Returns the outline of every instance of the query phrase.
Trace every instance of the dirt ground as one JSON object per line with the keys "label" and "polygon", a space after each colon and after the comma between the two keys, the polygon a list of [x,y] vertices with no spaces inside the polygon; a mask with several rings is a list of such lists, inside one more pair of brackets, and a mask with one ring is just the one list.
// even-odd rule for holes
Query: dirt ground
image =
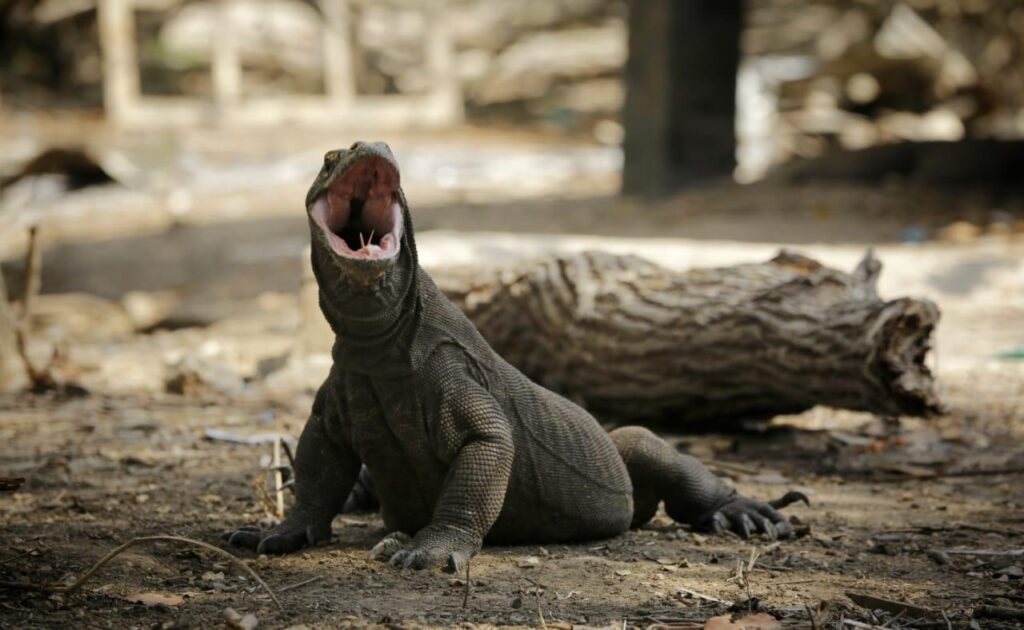
{"label": "dirt ground", "polygon": [[[868,415],[816,410],[779,421],[763,433],[674,437],[682,447],[710,461],[751,496],[769,498],[795,487],[811,496],[812,507],[794,506],[788,513],[803,526],[801,538],[779,543],[694,533],[659,516],[653,524],[602,543],[487,548],[472,561],[468,597],[464,578],[437,571],[403,572],[370,560],[367,551],[385,532],[375,515],[345,515],[335,520],[336,538],[328,545],[280,559],[238,552],[280,595],[285,611],[278,611],[264,594],[250,592],[254,582],[220,556],[176,543],[135,547],[114,560],[73,596],[20,590],[0,590],[0,626],[9,627],[199,628],[219,625],[225,607],[257,615],[263,627],[366,625],[400,626],[460,624],[633,626],[701,624],[712,615],[753,607],[766,610],[789,627],[810,627],[808,607],[821,627],[837,627],[842,617],[882,626],[895,615],[858,608],[845,596],[848,591],[910,602],[937,615],[914,620],[905,613],[888,628],[948,627],[967,627],[973,611],[984,605],[1022,607],[1021,571],[1024,522],[1022,383],[1001,383],[980,399],[968,381],[952,387],[953,413],[937,421],[906,421],[899,427],[873,421]],[[237,434],[298,433],[309,400],[260,397],[94,396],[68,400],[17,394],[0,399],[3,469],[30,478],[20,491],[2,497],[4,543],[0,556],[0,579],[6,582],[66,583],[115,546],[133,537],[170,533],[218,544],[218,531],[266,516],[253,484],[271,447],[228,443],[203,437],[211,426]],[[141,592],[181,597],[171,605],[145,605],[128,600]],[[1015,467],[1016,474],[972,476],[961,471]],[[978,618],[976,628],[1016,627],[1014,623]],[[973,375],[980,380],[998,379],[998,373]]]}
{"label": "dirt ground", "polygon": [[[1020,344],[1022,310],[1013,297],[985,306],[973,299],[945,300],[936,365],[951,412],[942,418],[893,422],[863,414],[818,408],[741,434],[684,434],[684,426],[666,435],[681,448],[703,459],[753,497],[769,499],[795,487],[810,496],[813,504],[788,509],[803,536],[779,543],[692,532],[660,516],[651,525],[604,542],[575,545],[488,547],[471,563],[470,581],[438,571],[402,572],[370,560],[367,551],[385,532],[375,515],[345,515],[335,520],[332,544],[286,558],[267,558],[231,549],[280,593],[284,613],[253,588],[253,580],[219,555],[174,542],[134,547],[102,569],[74,596],[0,587],[0,625],[7,627],[201,628],[220,625],[226,608],[257,616],[262,627],[517,625],[702,628],[712,616],[762,609],[789,627],[837,627],[941,628],[952,627],[1010,628],[1021,622],[983,618],[984,606],[1024,609],[1024,483],[1024,364],[991,358],[993,351]],[[73,339],[64,376],[85,384],[92,394],[77,398],[11,393],[0,397],[0,472],[28,478],[19,491],[0,495],[4,547],[0,551],[0,582],[66,585],[112,548],[134,537],[169,533],[219,545],[220,530],[265,519],[269,512],[253,481],[266,478],[271,445],[233,443],[244,436],[298,435],[312,399],[308,389],[258,378],[267,363],[292,351],[304,317],[295,293],[266,291],[249,300],[227,290],[223,320],[140,333],[118,318],[110,303],[73,294],[43,295],[38,302],[36,361],[44,362],[48,334]],[[848,592],[907,602],[926,610],[922,618],[856,606]],[[159,390],[192,368],[181,368],[183,355],[206,358],[176,396]],[[196,283],[222,288],[256,281],[238,269]],[[157,606],[131,602],[139,593],[172,598]],[[892,272],[911,291],[913,276]],[[427,233],[425,243],[448,243]],[[928,260],[928,247],[914,256]]]}
{"label": "dirt ground", "polygon": [[[110,550],[133,537],[170,534],[219,545],[219,531],[268,517],[268,509],[254,481],[265,477],[272,446],[235,441],[279,434],[297,437],[312,399],[307,386],[275,378],[304,328],[300,266],[306,231],[297,203],[305,183],[274,184],[277,196],[252,191],[227,205],[250,212],[231,218],[202,208],[223,208],[224,198],[193,189],[192,214],[151,221],[132,197],[119,215],[96,198],[62,218],[43,260],[43,289],[32,325],[32,357],[42,365],[57,344],[67,352],[60,374],[87,387],[84,398],[10,392],[0,395],[0,474],[27,478],[20,490],[0,494],[0,628],[200,628],[222,626],[226,607],[256,617],[262,627],[503,625],[703,628],[712,616],[762,610],[792,628],[1013,628],[1024,621],[991,618],[991,606],[1024,610],[1024,362],[996,354],[1024,347],[1020,208],[977,196],[848,186],[792,192],[758,188],[699,190],[651,207],[605,196],[615,183],[603,180],[579,198],[456,203],[437,192],[416,216],[424,259],[502,262],[516,253],[594,246],[674,259],[675,267],[763,259],[780,245],[798,243],[827,263],[849,268],[867,245],[881,243],[884,295],[920,294],[938,301],[943,313],[932,360],[951,411],[941,418],[892,420],[820,408],[738,434],[689,433],[681,426],[665,434],[680,448],[702,458],[751,496],[768,500],[796,488],[811,497],[811,505],[788,508],[802,536],[778,543],[691,532],[660,515],[651,525],[607,541],[577,545],[488,547],[471,562],[470,581],[438,571],[403,572],[370,560],[367,551],[385,532],[374,514],[336,518],[332,543],[285,558],[267,558],[231,549],[279,592],[283,612],[236,566],[219,554],[172,541],[133,547],[99,571],[74,595],[24,589],[25,584],[67,584]],[[857,605],[850,593],[903,602],[913,605]],[[579,233],[615,237],[591,242]]]}

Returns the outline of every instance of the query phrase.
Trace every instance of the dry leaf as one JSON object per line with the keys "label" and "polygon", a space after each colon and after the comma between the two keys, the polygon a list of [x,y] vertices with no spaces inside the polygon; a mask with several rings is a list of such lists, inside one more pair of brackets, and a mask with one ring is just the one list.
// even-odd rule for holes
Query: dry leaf
{"label": "dry leaf", "polygon": [[129,601],[143,604],[147,606],[154,606],[158,605],[171,606],[176,606],[181,604],[185,601],[181,596],[175,595],[168,595],[150,592],[148,593],[137,593],[128,595],[124,598]]}

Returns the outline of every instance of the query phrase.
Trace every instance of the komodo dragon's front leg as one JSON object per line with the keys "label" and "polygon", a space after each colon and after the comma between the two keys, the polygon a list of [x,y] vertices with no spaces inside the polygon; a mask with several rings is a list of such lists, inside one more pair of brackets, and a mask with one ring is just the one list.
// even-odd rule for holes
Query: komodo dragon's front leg
{"label": "komodo dragon's front leg", "polygon": [[[483,539],[494,523],[502,509],[512,469],[514,450],[511,428],[500,407],[490,394],[467,376],[452,374],[451,365],[446,369],[436,366],[449,374],[440,377],[440,392],[443,396],[436,418],[427,418],[432,430],[432,446],[439,457],[449,468],[429,525],[417,532],[409,544],[403,546],[390,556],[391,565],[419,569],[446,562],[448,570],[456,571],[481,548]],[[374,556],[383,559],[381,551],[393,545],[395,539],[388,537],[374,549]]]}
{"label": "komodo dragon's front leg", "polygon": [[338,412],[330,377],[318,393],[309,418],[300,437],[295,458],[296,504],[289,510],[286,520],[268,532],[249,526],[225,532],[223,538],[232,544],[268,554],[287,553],[328,541],[331,535],[331,521],[341,510],[355,482],[361,466],[358,456],[331,429],[330,421],[335,419]]}

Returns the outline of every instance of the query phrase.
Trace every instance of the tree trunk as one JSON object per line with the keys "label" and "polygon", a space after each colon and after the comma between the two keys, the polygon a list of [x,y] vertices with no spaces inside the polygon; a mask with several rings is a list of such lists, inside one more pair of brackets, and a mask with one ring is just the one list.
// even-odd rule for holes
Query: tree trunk
{"label": "tree trunk", "polygon": [[784,252],[768,263],[675,273],[637,257],[591,252],[542,260],[515,271],[473,272],[459,269],[433,274],[440,287],[469,317],[497,352],[535,381],[573,399],[603,419],[618,421],[669,422],[676,426],[709,425],[797,412],[821,405],[892,415],[930,415],[941,410],[931,374],[923,362],[940,312],[931,301],[903,298],[883,302],[874,289],[881,266],[869,253],[851,275],[827,268],[808,258]]}
{"label": "tree trunk", "polygon": [[15,330],[16,321],[13,315],[7,295],[3,274],[0,272],[0,391],[2,391],[13,373],[20,368],[20,360],[16,351]]}
{"label": "tree trunk", "polygon": [[736,77],[740,58],[740,40],[743,18],[743,3],[739,0],[633,0],[629,5],[629,49],[625,72],[627,94],[622,114],[625,128],[623,183],[623,193],[650,196],[664,194],[685,186],[731,175],[735,166]]}

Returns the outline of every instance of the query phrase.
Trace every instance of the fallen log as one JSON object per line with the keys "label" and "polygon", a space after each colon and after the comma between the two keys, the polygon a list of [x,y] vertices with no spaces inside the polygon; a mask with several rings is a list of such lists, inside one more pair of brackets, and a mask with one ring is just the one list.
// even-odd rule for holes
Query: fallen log
{"label": "fallen log", "polygon": [[942,411],[932,375],[924,361],[940,311],[931,301],[908,298],[882,301],[875,288],[881,265],[869,252],[852,275],[828,268],[811,259],[784,251],[767,263],[674,272],[638,257],[592,252],[548,258],[512,270],[474,271],[462,269],[435,270],[432,274],[440,287],[469,317],[497,352],[535,381],[573,399],[602,419],[613,421],[668,422],[676,426],[713,425],[798,412],[820,405],[892,415],[928,416]]}

